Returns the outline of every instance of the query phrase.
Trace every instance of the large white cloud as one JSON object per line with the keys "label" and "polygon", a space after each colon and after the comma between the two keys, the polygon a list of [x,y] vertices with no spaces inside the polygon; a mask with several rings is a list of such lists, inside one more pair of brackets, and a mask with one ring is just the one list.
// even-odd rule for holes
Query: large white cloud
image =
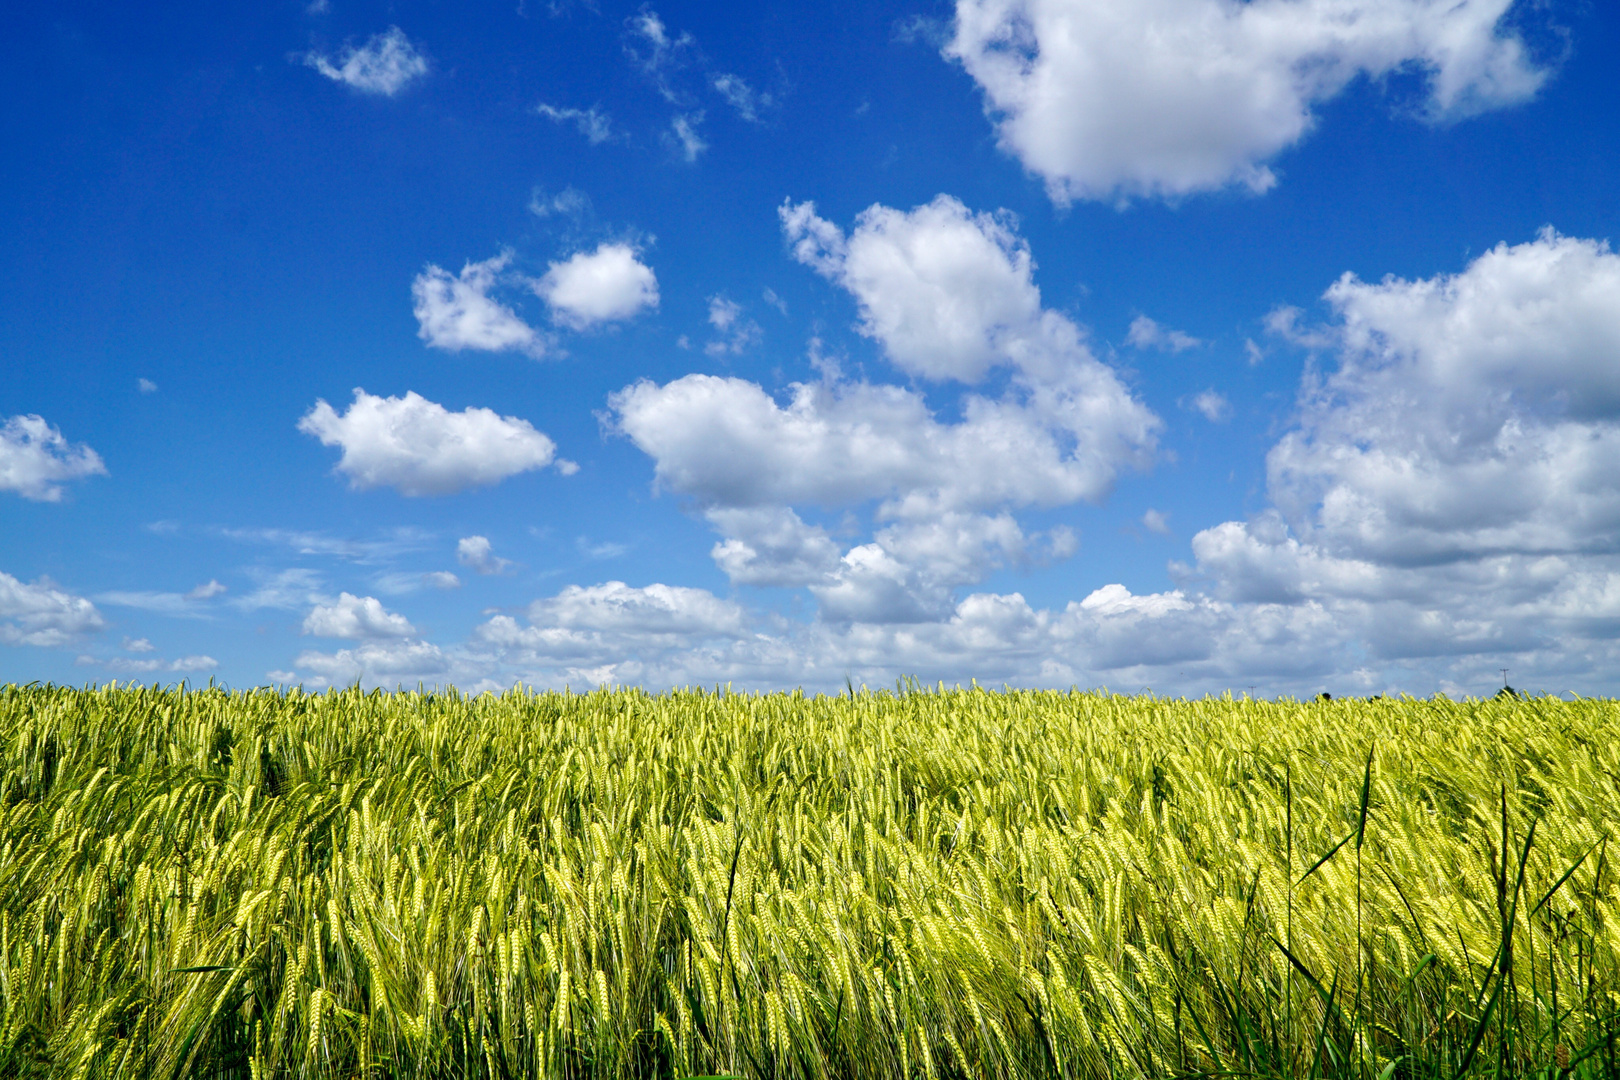
{"label": "large white cloud", "polygon": [[63,590],[44,577],[29,585],[0,571],[0,644],[54,647],[65,645],[86,634],[102,630],[107,625],[92,601]]}
{"label": "large white cloud", "polygon": [[467,349],[487,351],[521,350],[539,356],[545,348],[540,334],[508,307],[489,295],[512,258],[510,251],[481,262],[468,262],[458,275],[452,275],[437,265],[430,264],[412,281],[413,312],[419,324],[419,337],[430,346],[455,352]]}
{"label": "large white cloud", "polygon": [[374,35],[361,47],[346,46],[335,60],[324,53],[310,52],[303,57],[304,62],[330,79],[341,82],[365,93],[392,96],[428,72],[428,62],[398,27],[394,26],[383,32]]}
{"label": "large white cloud", "polygon": [[770,506],[745,508],[713,507],[704,515],[726,538],[713,547],[710,555],[734,584],[795,587],[825,582],[840,564],[839,547],[823,528],[806,524],[791,508]]}
{"label": "large white cloud", "polygon": [[388,612],[376,597],[361,597],[343,591],[335,602],[315,605],[303,621],[303,633],[313,636],[362,640],[369,639],[397,639],[417,636],[417,630],[402,614]]}
{"label": "large white cloud", "polygon": [[1262,192],[1277,181],[1267,162],[1305,136],[1315,123],[1314,107],[1336,96],[1357,77],[1379,78],[1398,71],[1419,71],[1427,81],[1426,115],[1442,121],[1522,101],[1533,95],[1547,77],[1505,22],[1513,0],[957,0],[955,36],[945,49],[980,85],[1002,146],[1043,179],[1053,200],[1181,195],[1237,184]]}
{"label": "large white cloud", "polygon": [[86,444],[70,444],[59,430],[37,415],[18,415],[8,418],[0,428],[0,492],[14,492],[33,501],[58,502],[63,496],[62,483],[94,475],[106,475],[107,470],[98,454]]}
{"label": "large white cloud", "polygon": [[1013,369],[1012,385],[1002,397],[963,396],[958,423],[940,422],[916,391],[896,386],[837,381],[796,384],[785,406],[745,380],[693,374],[662,386],[643,381],[609,399],[618,427],[655,460],[659,481],[710,506],[749,507],[811,503],[829,506],[881,499],[886,516],[927,516],[947,511],[1062,504],[1104,496],[1121,470],[1149,463],[1160,422],[1086,346],[1080,329],[1064,316],[1042,308],[1028,252],[1005,218],[973,213],[945,195],[908,213],[876,205],[861,215],[851,236],[815,214],[812,204],[784,205],[780,216],[797,258],[850,290],[861,309],[862,326],[902,368],[929,377],[977,381],[994,365]]}
{"label": "large white cloud", "polygon": [[592,252],[579,252],[564,261],[550,263],[548,272],[534,284],[535,292],[551,307],[554,320],[569,328],[580,330],[608,322],[629,319],[645,309],[658,307],[659,294],[655,275],[649,267],[639,261],[636,250],[625,243],[602,243]]}
{"label": "large white cloud", "polygon": [[1268,454],[1268,486],[1275,510],[1201,531],[1192,541],[1198,569],[1218,595],[1236,603],[1323,604],[1369,656],[1394,663],[1446,656],[1457,670],[1494,665],[1589,674],[1608,661],[1620,630],[1620,258],[1601,243],[1546,231],[1533,241],[1491,249],[1457,274],[1366,283],[1346,274],[1325,293],[1336,319],[1304,333],[1312,344],[1336,343],[1339,364],[1330,374],[1306,380],[1298,422]]}
{"label": "large white cloud", "polygon": [[335,470],[348,476],[352,489],[392,486],[407,496],[446,495],[471,487],[494,484],[513,475],[552,464],[556,444],[526,421],[516,417],[501,417],[491,409],[472,407],[455,413],[410,391],[403,397],[375,397],[356,387],[354,403],[341,415],[322,399],[299,421],[298,429],[344,451]]}
{"label": "large white cloud", "polygon": [[1342,345],[1340,368],[1329,377],[1307,386],[1299,425],[1267,457],[1272,497],[1291,522],[1333,553],[1397,564],[1435,563],[1496,554],[1558,554],[1620,550],[1620,257],[1598,242],[1563,237],[1549,230],[1527,244],[1496,246],[1458,274],[1413,281],[1390,278],[1373,285],[1346,275],[1327,292]]}
{"label": "large white cloud", "polygon": [[1126,399],[1128,429],[1103,408],[1096,429],[1085,428],[1083,404],[1071,401],[999,401],[971,395],[963,399],[963,419],[953,423],[935,417],[920,394],[905,388],[864,383],[797,383],[787,404],[780,404],[755,383],[732,377],[689,375],[665,385],[642,381],[613,394],[609,403],[619,428],[653,459],[661,484],[714,505],[737,507],[803,504],[838,506],[882,498],[885,516],[926,516],[953,509],[1065,504],[1105,496],[1122,467],[1145,464],[1157,423],[1146,409]]}
{"label": "large white cloud", "polygon": [[[859,305],[862,333],[881,342],[890,359],[907,372],[927,378],[978,382],[993,365],[1015,363],[1025,349],[1045,345],[1040,295],[1032,280],[1033,260],[1006,215],[972,214],[959,200],[943,195],[908,212],[876,204],[859,214],[851,236],[816,214],[814,203],[784,204],[780,212],[785,235],[797,259],[848,289]],[[1072,358],[1082,362],[1091,358],[1082,349]]]}

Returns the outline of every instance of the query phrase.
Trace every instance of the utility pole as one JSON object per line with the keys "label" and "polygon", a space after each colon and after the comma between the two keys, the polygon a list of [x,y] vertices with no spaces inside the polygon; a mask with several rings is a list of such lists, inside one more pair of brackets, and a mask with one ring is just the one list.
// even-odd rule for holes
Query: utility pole
{"label": "utility pole", "polygon": [[1503,684],[1504,690],[1507,686],[1507,676],[1509,669],[1503,668],[1498,670],[1502,671],[1503,680]]}

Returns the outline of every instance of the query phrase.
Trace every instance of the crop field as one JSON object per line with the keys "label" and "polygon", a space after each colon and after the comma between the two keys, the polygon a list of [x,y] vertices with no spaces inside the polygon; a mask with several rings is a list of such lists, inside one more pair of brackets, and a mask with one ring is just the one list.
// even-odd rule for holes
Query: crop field
{"label": "crop field", "polygon": [[686,692],[448,694],[0,687],[0,1077],[1147,1077],[1196,1075],[1405,1077],[1614,1075],[1620,1026],[1620,868],[1607,830],[1620,819],[1620,706],[1593,700],[1184,701],[1090,693],[897,690],[837,697]]}

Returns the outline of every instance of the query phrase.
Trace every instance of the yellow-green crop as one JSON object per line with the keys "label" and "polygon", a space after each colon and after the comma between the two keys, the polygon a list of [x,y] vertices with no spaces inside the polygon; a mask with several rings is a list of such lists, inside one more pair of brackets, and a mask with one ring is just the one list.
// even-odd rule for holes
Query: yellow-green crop
{"label": "yellow-green crop", "polygon": [[1136,1077],[1201,1073],[1399,1077],[1488,1072],[1596,1075],[1615,1067],[1620,898],[1609,823],[1620,822],[1620,711],[1609,701],[1173,701],[1082,693],[953,691],[858,694],[852,697],[616,692],[482,696],[6,686],[0,703],[0,1076],[469,1076]]}

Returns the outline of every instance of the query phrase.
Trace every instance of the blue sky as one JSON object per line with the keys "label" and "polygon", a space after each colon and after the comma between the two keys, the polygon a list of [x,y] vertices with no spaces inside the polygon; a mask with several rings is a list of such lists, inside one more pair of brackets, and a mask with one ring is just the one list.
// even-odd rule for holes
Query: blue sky
{"label": "blue sky", "polygon": [[1620,217],[1620,18],[1602,4],[1518,0],[961,0],[956,4],[379,4],[329,0],[240,9],[63,4],[17,11],[1,52],[7,165],[0,177],[0,679],[332,685],[839,687],[898,679],[1203,692],[1487,694],[1500,685],[1596,695],[1620,688]]}

